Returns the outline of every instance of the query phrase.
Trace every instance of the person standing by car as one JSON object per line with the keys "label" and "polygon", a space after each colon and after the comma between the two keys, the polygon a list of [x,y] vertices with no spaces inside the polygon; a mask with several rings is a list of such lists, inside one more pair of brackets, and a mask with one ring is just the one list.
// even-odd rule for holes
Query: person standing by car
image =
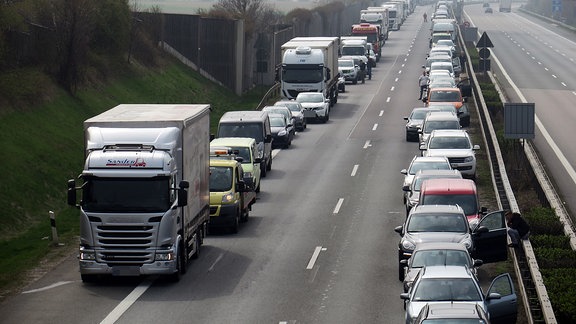
{"label": "person standing by car", "polygon": [[372,68],[374,64],[374,60],[367,54],[366,56],[368,60],[367,67],[367,71],[368,79],[371,80],[372,72]]}
{"label": "person standing by car", "polygon": [[423,17],[424,22],[427,22],[427,14],[428,13],[424,12]]}
{"label": "person standing by car", "polygon": [[511,242],[508,246],[513,247],[519,247],[520,240],[524,240],[528,239],[530,231],[530,226],[525,220],[519,213],[515,212],[508,211],[505,215],[506,220],[508,228],[507,233],[510,238]]}
{"label": "person standing by car", "polygon": [[362,83],[365,83],[366,65],[366,62],[365,64],[364,60],[360,60],[360,66],[359,64],[360,70],[361,79]]}
{"label": "person standing by car", "polygon": [[429,83],[429,78],[425,70],[419,78],[418,81],[418,83],[420,87],[420,94],[418,100],[422,100],[422,95],[423,97],[424,92],[427,88]]}

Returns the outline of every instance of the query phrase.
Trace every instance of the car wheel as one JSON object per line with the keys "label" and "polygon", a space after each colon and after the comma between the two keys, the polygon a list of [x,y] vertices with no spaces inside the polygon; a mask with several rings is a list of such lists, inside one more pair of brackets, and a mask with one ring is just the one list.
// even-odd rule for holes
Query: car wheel
{"label": "car wheel", "polygon": [[237,234],[239,231],[239,226],[241,215],[241,210],[237,210],[236,215],[235,215],[233,224],[230,229],[232,233],[233,234]]}
{"label": "car wheel", "polygon": [[352,82],[354,85],[358,83],[358,76],[357,78],[352,81]]}
{"label": "car wheel", "polygon": [[403,281],[405,278],[405,274],[404,267],[403,265],[399,263],[398,265],[399,265],[398,271],[400,272],[398,272],[399,278],[398,276],[399,280],[399,281]]}
{"label": "car wheel", "polygon": [[272,155],[271,157],[270,155],[268,164],[267,169],[267,171],[270,171],[272,168]]}
{"label": "car wheel", "polygon": [[241,221],[245,223],[246,222],[248,221],[249,215],[249,207],[245,209],[242,215],[242,217]]}
{"label": "car wheel", "polygon": [[266,177],[267,173],[267,165],[264,165],[264,167],[261,166],[261,177]]}
{"label": "car wheel", "polygon": [[255,189],[255,192],[258,193],[260,192],[261,188],[261,183],[259,180],[258,185]]}

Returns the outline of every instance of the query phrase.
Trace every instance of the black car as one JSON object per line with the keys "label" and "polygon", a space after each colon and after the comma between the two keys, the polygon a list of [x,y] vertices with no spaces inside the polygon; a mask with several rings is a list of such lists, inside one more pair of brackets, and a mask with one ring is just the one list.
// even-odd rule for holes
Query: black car
{"label": "black car", "polygon": [[280,147],[287,148],[290,146],[293,139],[293,134],[290,130],[294,127],[290,124],[285,116],[280,114],[272,113],[269,116],[272,136],[273,138],[273,147],[276,148]]}

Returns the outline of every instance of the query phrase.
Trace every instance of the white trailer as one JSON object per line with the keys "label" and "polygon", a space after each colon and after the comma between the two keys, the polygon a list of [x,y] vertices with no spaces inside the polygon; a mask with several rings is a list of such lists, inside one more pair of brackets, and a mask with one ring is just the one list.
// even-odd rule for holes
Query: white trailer
{"label": "white trailer", "polygon": [[[83,184],[76,186],[75,180],[68,180],[68,203],[80,209],[80,239],[79,258],[80,272],[83,281],[92,281],[101,275],[126,276],[151,275],[166,275],[176,281],[186,272],[189,259],[197,257],[209,223],[209,114],[210,106],[206,104],[173,105],[143,104],[121,104],[84,122],[85,146],[85,157],[84,168],[80,176]],[[77,191],[81,191],[81,201],[77,203]]]}
{"label": "white trailer", "polygon": [[338,45],[339,41],[338,37],[296,37],[281,46],[282,58],[282,64],[280,76],[281,88],[281,92],[283,96],[289,99],[294,99],[301,92],[320,92],[324,93],[325,97],[330,99],[330,105],[332,106],[337,102],[339,73],[338,70]]}

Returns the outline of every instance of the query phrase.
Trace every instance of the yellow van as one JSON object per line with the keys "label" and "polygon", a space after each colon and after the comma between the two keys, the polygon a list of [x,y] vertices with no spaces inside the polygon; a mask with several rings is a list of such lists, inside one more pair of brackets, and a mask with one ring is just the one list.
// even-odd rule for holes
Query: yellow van
{"label": "yellow van", "polygon": [[260,192],[261,169],[260,166],[263,160],[259,157],[256,140],[252,138],[242,137],[222,137],[213,139],[210,144],[211,147],[228,147],[232,149],[238,157],[242,158],[242,165],[244,172],[244,180],[246,184],[252,186],[256,192]]}

